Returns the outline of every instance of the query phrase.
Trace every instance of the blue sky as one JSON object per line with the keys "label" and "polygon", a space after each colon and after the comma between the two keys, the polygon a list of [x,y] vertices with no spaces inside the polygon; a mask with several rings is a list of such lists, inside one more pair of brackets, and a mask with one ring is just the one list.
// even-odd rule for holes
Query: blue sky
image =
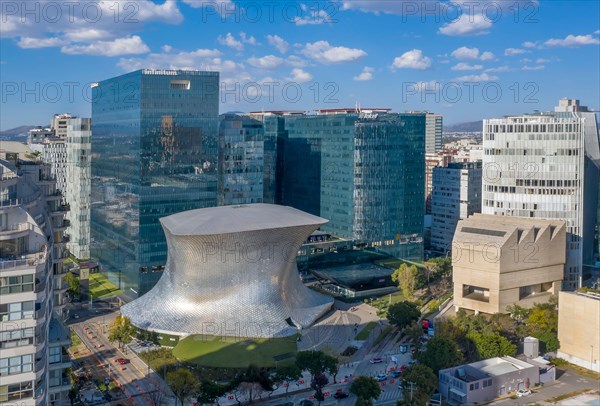
{"label": "blue sky", "polygon": [[318,2],[210,0],[154,1],[2,1],[0,13],[0,68],[2,91],[0,130],[27,124],[47,123],[51,114],[64,111],[88,117],[91,113],[88,84],[141,68],[220,70],[223,85],[221,112],[279,109],[308,110],[333,107],[390,107],[397,111],[426,110],[443,113],[447,124],[553,108],[560,97],[579,98],[583,104],[600,110],[600,2],[595,1],[463,0],[452,2],[433,0],[338,0]]}

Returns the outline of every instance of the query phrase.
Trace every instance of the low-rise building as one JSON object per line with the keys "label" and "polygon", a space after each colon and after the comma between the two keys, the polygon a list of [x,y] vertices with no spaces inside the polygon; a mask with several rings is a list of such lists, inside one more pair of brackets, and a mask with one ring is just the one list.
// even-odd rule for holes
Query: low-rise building
{"label": "low-rise building", "polygon": [[600,294],[589,292],[559,292],[558,336],[560,347],[557,356],[572,363],[600,373]]}
{"label": "low-rise building", "polygon": [[461,308],[492,314],[506,311],[507,306],[515,304],[525,307],[530,307],[535,303],[547,302],[552,295],[559,294],[566,255],[566,227],[564,221],[521,218],[476,214],[458,222],[452,245],[453,280],[454,284],[454,305],[457,310]]}
{"label": "low-rise building", "polygon": [[445,369],[439,371],[438,391],[447,399],[450,404],[458,404],[462,405],[483,403],[521,389],[525,389],[540,383],[540,371],[539,367],[509,356],[503,356]]}

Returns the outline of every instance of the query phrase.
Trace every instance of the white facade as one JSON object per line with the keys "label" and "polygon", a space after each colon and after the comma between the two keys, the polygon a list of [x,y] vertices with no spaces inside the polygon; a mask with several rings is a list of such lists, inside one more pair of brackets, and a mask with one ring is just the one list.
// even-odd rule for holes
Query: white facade
{"label": "white facade", "polygon": [[439,167],[433,168],[432,214],[431,249],[445,253],[451,250],[452,241],[458,221],[464,219],[473,214],[481,212],[481,201],[482,171],[480,162],[474,163],[451,163],[446,167]]}
{"label": "white facade", "polygon": [[67,216],[71,238],[68,247],[72,254],[79,259],[89,259],[90,227],[90,194],[91,182],[90,178],[91,162],[91,123],[89,118],[78,118],[65,114],[54,116],[51,122],[51,128],[37,128],[30,131],[28,139],[28,144],[32,150],[39,152],[44,162],[50,164],[52,175],[56,178],[57,188],[62,194],[63,203],[71,205],[71,210]]}
{"label": "white facade", "polygon": [[[571,110],[484,120],[484,131],[483,192],[482,211],[486,214],[565,220],[567,224],[567,258],[563,288],[574,289],[581,285],[583,263],[592,260],[598,193],[598,131],[594,113],[589,113],[585,108],[573,105]],[[567,109],[559,106],[558,111]]]}
{"label": "white facade", "polygon": [[61,322],[65,315],[64,307],[67,302],[63,263],[67,256],[64,246],[68,238],[63,233],[66,225],[64,219],[67,208],[62,204],[49,168],[31,156],[31,152],[11,152],[10,143],[6,142],[0,152],[0,404],[45,405],[52,399],[61,404],[68,402],[67,392],[70,388],[70,378],[65,369],[71,365],[68,357],[62,347],[69,344],[69,336]]}

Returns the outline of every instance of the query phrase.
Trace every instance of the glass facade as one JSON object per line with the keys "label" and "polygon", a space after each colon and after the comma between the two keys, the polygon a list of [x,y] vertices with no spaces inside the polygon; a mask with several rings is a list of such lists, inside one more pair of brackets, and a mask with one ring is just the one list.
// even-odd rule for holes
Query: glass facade
{"label": "glass facade", "polygon": [[425,146],[425,114],[385,114],[381,115],[331,114],[329,115],[297,116],[285,117],[286,136],[281,157],[285,169],[280,177],[282,194],[280,203],[291,206],[328,219],[329,223],[321,227],[322,231],[379,249],[398,257],[416,260],[422,260],[423,240]]}
{"label": "glass facade", "polygon": [[129,295],[141,295],[149,290],[159,279],[166,260],[167,249],[164,234],[158,219],[182,211],[217,205],[217,187],[219,76],[218,72],[140,70],[101,82],[93,87],[92,118],[92,190],[91,217],[92,255],[100,260],[102,272]]}
{"label": "glass facade", "polygon": [[263,203],[264,142],[263,123],[247,117],[230,114],[221,115],[219,141],[220,139],[218,171],[219,178],[218,183],[218,195],[219,205],[235,205],[257,203]]}

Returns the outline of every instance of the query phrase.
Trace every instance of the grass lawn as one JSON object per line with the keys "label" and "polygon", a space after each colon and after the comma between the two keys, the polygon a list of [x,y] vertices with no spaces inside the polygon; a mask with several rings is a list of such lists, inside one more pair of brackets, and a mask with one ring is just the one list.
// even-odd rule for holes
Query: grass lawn
{"label": "grass lawn", "polygon": [[94,299],[106,297],[124,293],[120,290],[106,278],[106,277],[99,273],[89,274],[89,293]]}
{"label": "grass lawn", "polygon": [[[295,336],[271,339],[226,339],[196,335],[181,340],[173,350],[173,355],[181,361],[207,367],[230,368],[244,368],[250,364],[254,364],[260,367],[275,367],[275,361],[273,357],[289,353],[295,356],[297,345]],[[277,363],[289,361],[293,357]]]}
{"label": "grass lawn", "polygon": [[355,336],[355,340],[366,340],[373,329],[377,326],[377,322],[370,322]]}

